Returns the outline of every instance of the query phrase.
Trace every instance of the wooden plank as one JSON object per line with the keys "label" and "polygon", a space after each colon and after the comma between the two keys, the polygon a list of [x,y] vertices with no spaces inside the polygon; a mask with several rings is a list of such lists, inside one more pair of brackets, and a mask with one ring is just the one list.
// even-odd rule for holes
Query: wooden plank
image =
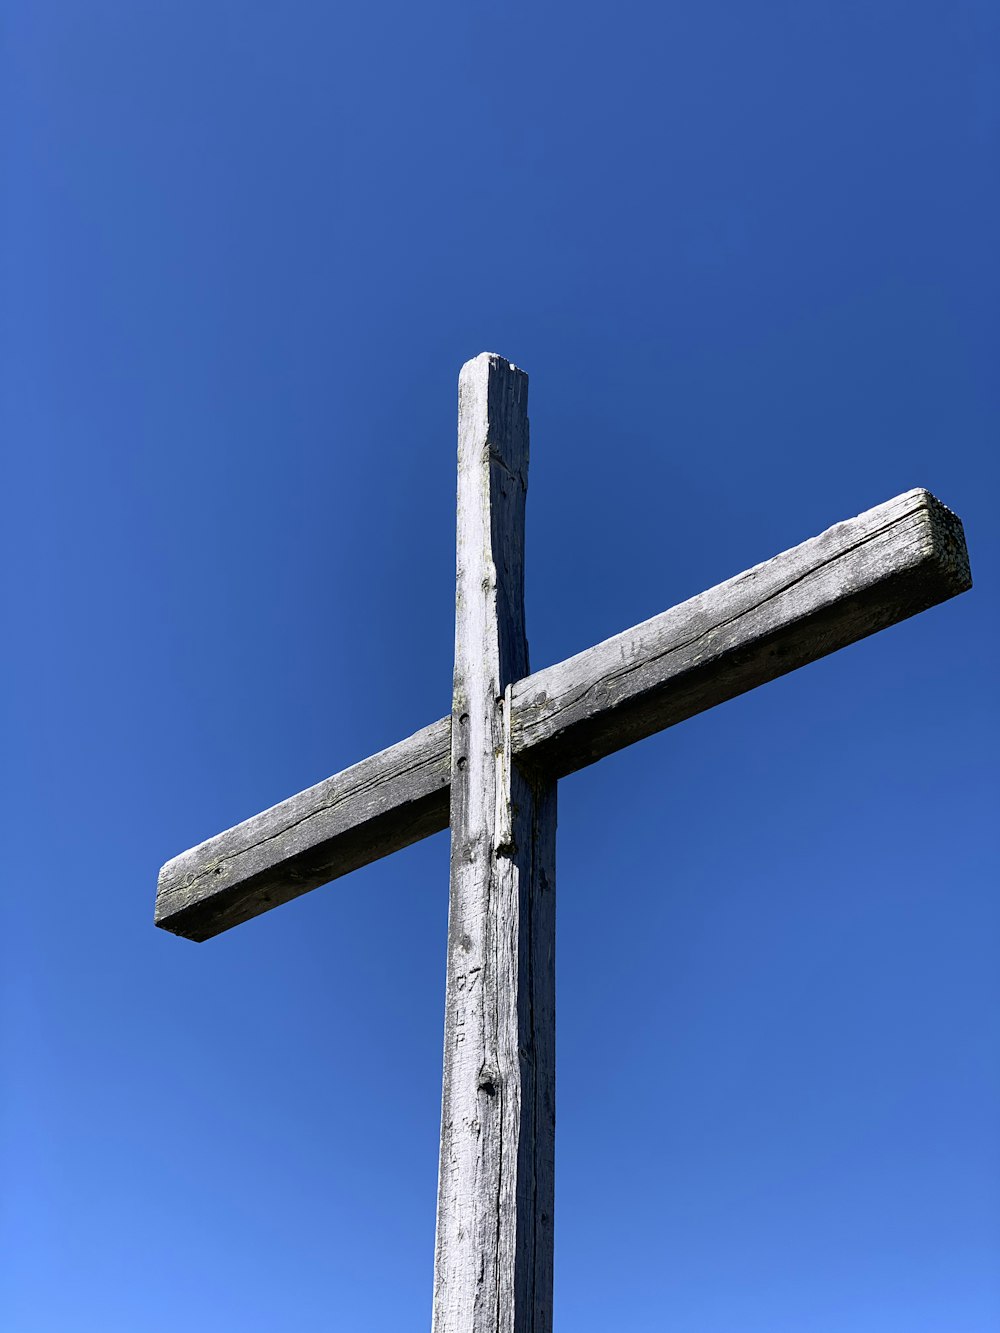
{"label": "wooden plank", "polygon": [[555,776],[563,776],[621,748],[963,592],[972,585],[961,520],[924,489],[907,492],[582,653],[520,681],[513,690],[513,754]]}
{"label": "wooden plank", "polygon": [[198,942],[448,826],[450,774],[450,718],[444,718],[412,736],[187,851],[164,865],[158,878],[155,924]]}
{"label": "wooden plank", "polygon": [[459,469],[455,671],[452,722],[451,872],[441,1137],[432,1333],[547,1333],[551,1330],[554,1115],[554,1001],[555,781],[521,774],[510,757],[510,685],[528,672],[523,602],[523,537],[528,458],[527,377],[501,358],[485,354],[464,366],[459,381]]}
{"label": "wooden plank", "polygon": [[[523,765],[557,777],[949,598],[972,586],[961,521],[925,490],[909,491],[574,657],[519,681],[513,689],[512,753]],[[451,721],[445,717],[416,735],[169,861],[161,872],[156,905],[156,924],[192,939],[203,939],[447,826]]]}

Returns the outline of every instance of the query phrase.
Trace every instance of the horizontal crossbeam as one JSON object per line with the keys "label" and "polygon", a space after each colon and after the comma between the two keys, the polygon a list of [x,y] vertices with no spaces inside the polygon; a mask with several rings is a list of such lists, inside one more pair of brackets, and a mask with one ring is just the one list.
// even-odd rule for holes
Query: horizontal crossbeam
{"label": "horizontal crossbeam", "polygon": [[[584,652],[520,680],[513,688],[511,747],[522,763],[558,777],[958,594],[972,586],[961,521],[926,490],[913,489]],[[445,719],[182,854],[162,867],[157,890],[156,924],[179,935],[201,941],[448,826],[451,719]]]}
{"label": "horizontal crossbeam", "polygon": [[451,718],[446,718],[212,838],[165,864],[159,874],[155,914],[156,924],[187,938],[201,941],[449,826]]}

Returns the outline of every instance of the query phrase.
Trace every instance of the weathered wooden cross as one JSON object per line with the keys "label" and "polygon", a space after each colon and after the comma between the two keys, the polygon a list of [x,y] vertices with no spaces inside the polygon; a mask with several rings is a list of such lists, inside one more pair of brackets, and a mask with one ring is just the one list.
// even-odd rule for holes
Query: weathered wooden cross
{"label": "weathered wooden cross", "polygon": [[163,866],[157,888],[156,923],[198,942],[451,824],[451,854],[443,1092],[432,1333],[549,1333],[552,1322],[554,1110],[554,961],[556,787],[559,776],[966,590],[971,584],[961,521],[928,492],[913,489],[564,662],[529,675],[523,601],[523,533],[528,461],[527,376],[504,359],[485,353],[463,366],[459,382],[456,640],[452,714],[412,736],[190,850]]}

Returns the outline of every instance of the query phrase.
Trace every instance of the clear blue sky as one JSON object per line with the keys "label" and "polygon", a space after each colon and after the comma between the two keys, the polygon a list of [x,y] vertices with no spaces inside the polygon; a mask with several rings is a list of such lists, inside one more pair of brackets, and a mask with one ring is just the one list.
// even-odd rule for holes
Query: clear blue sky
{"label": "clear blue sky", "polygon": [[447,900],[447,836],[441,835],[199,947],[152,928],[155,872],[173,854],[443,715],[451,689],[456,374],[464,359],[497,350],[530,372],[533,457],[528,515],[528,619],[534,667],[561,659],[911,486],[927,486],[965,518],[977,586],[972,593],[616,756],[561,784],[559,833],[557,1333],[994,1333],[1000,1325],[1000,913],[996,840],[998,151],[1000,18],[989,0],[674,0],[669,4],[267,4],[226,0],[10,0],[0,34],[4,631],[3,1149],[2,1326],[11,1333],[400,1333],[429,1327]]}

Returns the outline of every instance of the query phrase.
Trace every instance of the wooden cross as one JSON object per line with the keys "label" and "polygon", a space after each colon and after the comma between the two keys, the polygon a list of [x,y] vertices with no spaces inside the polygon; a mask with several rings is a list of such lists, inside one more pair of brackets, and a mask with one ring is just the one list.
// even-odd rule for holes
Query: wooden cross
{"label": "wooden cross", "polygon": [[925,490],[911,490],[555,666],[529,674],[523,598],[523,542],[528,460],[527,376],[499,356],[484,354],[464,365],[459,378],[457,577],[454,687],[452,715],[169,861],[158,877],[156,923],[198,942],[441,829],[452,828],[443,1093],[432,1333],[549,1333],[552,1323],[554,1106],[554,967],[556,780],[603,756],[964,591],[972,585],[960,519]]}

